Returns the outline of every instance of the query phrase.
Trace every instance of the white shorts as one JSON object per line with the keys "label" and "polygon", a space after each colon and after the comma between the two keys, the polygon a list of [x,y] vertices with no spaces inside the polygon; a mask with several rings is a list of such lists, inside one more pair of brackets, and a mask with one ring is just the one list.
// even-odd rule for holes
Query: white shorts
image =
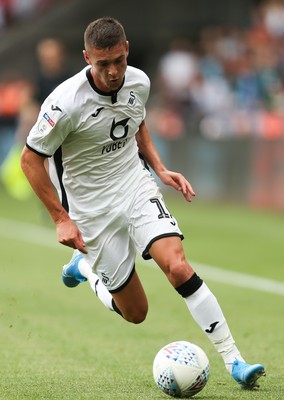
{"label": "white shorts", "polygon": [[153,178],[144,181],[136,193],[126,194],[119,207],[112,209],[108,212],[86,220],[77,222],[87,246],[88,250],[88,254],[84,256],[88,262],[110,292],[115,292],[121,290],[127,283],[134,271],[135,260],[137,251],[141,254],[144,259],[151,259],[148,251],[154,241],[167,236],[176,236],[184,238],[175,219],[168,210],[164,202],[162,195]]}

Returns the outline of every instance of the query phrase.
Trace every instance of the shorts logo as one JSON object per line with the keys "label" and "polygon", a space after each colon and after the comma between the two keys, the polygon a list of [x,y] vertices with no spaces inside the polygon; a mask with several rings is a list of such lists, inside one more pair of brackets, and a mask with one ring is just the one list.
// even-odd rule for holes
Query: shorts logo
{"label": "shorts logo", "polygon": [[43,116],[49,124],[53,127],[55,126],[55,123],[54,122],[46,112]]}
{"label": "shorts logo", "polygon": [[103,284],[106,286],[109,286],[110,284],[110,280],[108,276],[107,277],[105,273],[102,273],[102,279],[101,279]]}

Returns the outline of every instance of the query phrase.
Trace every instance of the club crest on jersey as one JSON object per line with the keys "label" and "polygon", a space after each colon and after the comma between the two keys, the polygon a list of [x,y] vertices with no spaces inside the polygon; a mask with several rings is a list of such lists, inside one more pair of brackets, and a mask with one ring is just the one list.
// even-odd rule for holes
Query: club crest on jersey
{"label": "club crest on jersey", "polygon": [[127,106],[131,107],[131,108],[135,106],[136,102],[136,97],[133,91],[130,91],[130,96],[128,101]]}

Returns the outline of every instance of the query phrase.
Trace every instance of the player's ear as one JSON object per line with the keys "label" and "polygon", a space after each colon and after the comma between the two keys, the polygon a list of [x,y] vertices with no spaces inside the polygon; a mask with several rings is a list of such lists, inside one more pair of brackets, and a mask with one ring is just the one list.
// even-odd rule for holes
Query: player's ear
{"label": "player's ear", "polygon": [[125,45],[127,55],[128,57],[129,51],[129,42],[127,41],[126,40]]}
{"label": "player's ear", "polygon": [[87,51],[85,50],[83,50],[83,54],[84,58],[87,63],[87,64],[91,64],[91,62]]}

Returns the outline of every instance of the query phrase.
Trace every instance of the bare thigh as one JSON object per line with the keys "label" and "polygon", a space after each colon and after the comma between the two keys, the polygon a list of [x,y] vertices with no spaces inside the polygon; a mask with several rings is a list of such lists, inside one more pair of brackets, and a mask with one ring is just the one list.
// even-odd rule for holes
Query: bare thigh
{"label": "bare thigh", "polygon": [[118,307],[121,312],[123,317],[128,321],[137,324],[142,322],[145,320],[148,310],[148,303],[146,295],[143,287],[139,277],[136,271],[135,271],[127,285],[122,289],[116,293],[112,293],[113,298],[117,307]]}

